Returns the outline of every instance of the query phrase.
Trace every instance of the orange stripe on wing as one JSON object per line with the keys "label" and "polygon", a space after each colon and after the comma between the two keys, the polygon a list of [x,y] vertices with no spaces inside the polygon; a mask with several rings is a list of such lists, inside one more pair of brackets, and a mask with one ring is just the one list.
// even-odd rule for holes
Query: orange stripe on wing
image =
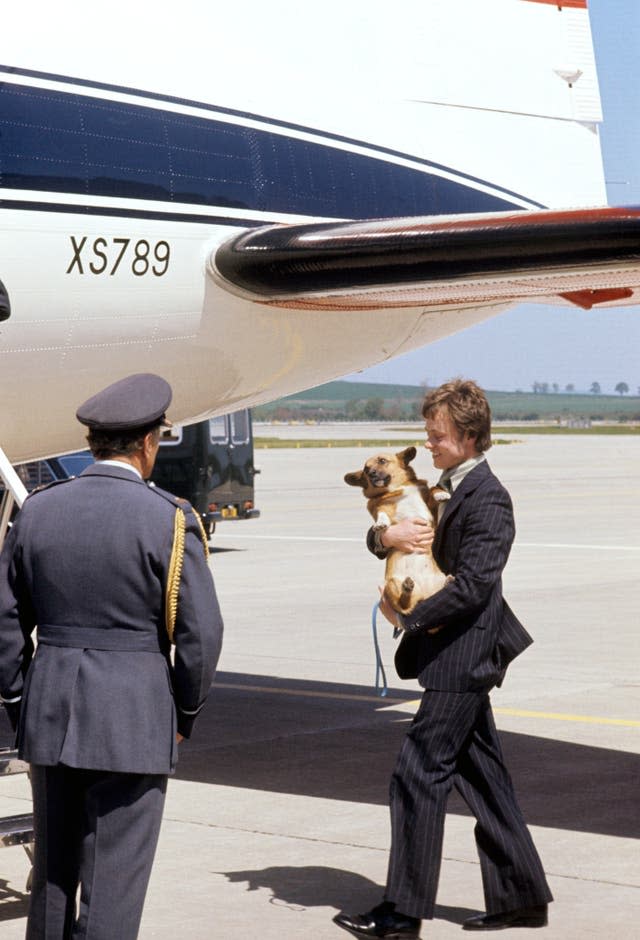
{"label": "orange stripe on wing", "polygon": [[533,2],[542,3],[555,6],[559,8],[565,7],[570,8],[578,8],[587,9],[587,0],[526,0],[526,2]]}

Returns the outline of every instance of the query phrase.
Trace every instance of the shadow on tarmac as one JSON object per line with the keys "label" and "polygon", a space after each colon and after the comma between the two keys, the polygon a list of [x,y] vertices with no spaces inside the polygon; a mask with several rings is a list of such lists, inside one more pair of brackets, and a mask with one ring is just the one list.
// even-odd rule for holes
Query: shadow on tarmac
{"label": "shadow on tarmac", "polygon": [[[345,899],[349,899],[348,912],[353,913],[366,911],[379,902],[385,889],[365,877],[349,871],[319,866],[272,866],[265,869],[226,872],[222,872],[230,884],[247,883],[246,891],[255,891],[264,888],[272,892],[270,903],[300,911],[315,907],[330,907],[342,911]],[[434,917],[459,924],[476,912],[475,909],[458,908],[442,905],[436,905]]]}
{"label": "shadow on tarmac", "polygon": [[[176,778],[221,785],[380,805],[387,805],[389,780],[409,718],[406,714],[387,709],[391,704],[416,698],[416,692],[390,688],[388,698],[377,698],[372,688],[220,672],[206,706],[197,723],[194,739],[182,745]],[[640,838],[640,817],[637,813],[637,781],[640,777],[640,755],[509,732],[500,732],[503,749],[525,817],[530,825],[630,838]],[[449,801],[448,813],[471,815],[455,789]]]}
{"label": "shadow on tarmac", "polygon": [[27,916],[29,901],[29,895],[25,893],[21,893],[10,887],[8,882],[4,879],[0,879],[0,923],[16,919],[22,918]]}

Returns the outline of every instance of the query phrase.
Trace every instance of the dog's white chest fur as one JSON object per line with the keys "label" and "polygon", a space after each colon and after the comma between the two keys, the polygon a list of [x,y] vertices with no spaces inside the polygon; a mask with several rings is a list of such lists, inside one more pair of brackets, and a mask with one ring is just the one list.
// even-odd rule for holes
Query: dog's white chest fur
{"label": "dog's white chest fur", "polygon": [[383,510],[377,513],[375,526],[382,528],[407,518],[414,518],[419,517],[433,523],[433,516],[424,501],[417,486],[411,485],[401,486],[402,494],[394,502],[393,519],[388,512]]}
{"label": "dog's white chest fur", "polygon": [[[435,562],[430,550],[426,553],[406,553],[396,550],[390,550],[386,560],[385,578],[387,595],[396,610],[406,613],[410,612],[421,599],[432,595],[446,584],[447,579]],[[401,493],[388,500],[386,510],[377,511],[374,528],[384,528],[405,519],[422,518],[434,525],[435,521],[429,508],[425,503],[418,487],[412,484],[399,487]]]}

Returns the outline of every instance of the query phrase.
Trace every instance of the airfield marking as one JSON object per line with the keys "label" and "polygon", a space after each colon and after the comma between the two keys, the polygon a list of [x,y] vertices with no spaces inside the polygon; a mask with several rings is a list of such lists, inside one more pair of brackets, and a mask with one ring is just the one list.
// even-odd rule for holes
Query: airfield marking
{"label": "airfield marking", "polygon": [[[293,689],[256,685],[250,685],[220,681],[215,683],[214,688],[292,696],[367,702],[377,702],[382,706],[402,704],[417,708],[421,700],[387,696],[326,692],[315,690]],[[603,725],[610,725],[628,727],[640,727],[640,720],[622,719],[529,710],[512,708],[494,707],[493,714],[517,717],[528,717],[569,722]]]}
{"label": "airfield marking", "polygon": [[[325,542],[342,542],[362,544],[364,538],[352,537],[285,535],[258,535],[227,532],[221,533],[215,532],[216,541],[220,535],[240,540],[244,539],[287,541]],[[514,544],[514,548],[522,548],[545,549],[608,551],[639,552],[640,546],[589,544],[520,542],[516,540]]]}
{"label": "airfield marking", "polygon": [[523,717],[532,717],[563,721],[603,725],[612,725],[630,727],[640,727],[640,720],[609,718],[594,716],[577,715],[549,712],[532,711],[528,710],[498,707],[493,709],[494,713],[508,716]]}

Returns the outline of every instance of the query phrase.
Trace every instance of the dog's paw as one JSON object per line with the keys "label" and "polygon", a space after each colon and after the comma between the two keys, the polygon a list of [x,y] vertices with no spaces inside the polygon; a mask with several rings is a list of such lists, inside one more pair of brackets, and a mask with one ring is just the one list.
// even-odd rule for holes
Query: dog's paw
{"label": "dog's paw", "polygon": [[455,576],[451,575],[447,575],[445,579],[445,585],[447,585],[455,581]]}
{"label": "dog's paw", "polygon": [[374,531],[382,530],[387,528],[391,525],[391,521],[388,515],[384,512],[380,512],[377,517],[373,526]]}
{"label": "dog's paw", "polygon": [[403,611],[408,610],[411,605],[413,593],[415,586],[414,579],[407,575],[402,581],[400,594],[397,599],[397,606]]}
{"label": "dog's paw", "polygon": [[436,502],[443,502],[450,499],[452,494],[445,490],[440,488],[432,488],[432,496]]}

